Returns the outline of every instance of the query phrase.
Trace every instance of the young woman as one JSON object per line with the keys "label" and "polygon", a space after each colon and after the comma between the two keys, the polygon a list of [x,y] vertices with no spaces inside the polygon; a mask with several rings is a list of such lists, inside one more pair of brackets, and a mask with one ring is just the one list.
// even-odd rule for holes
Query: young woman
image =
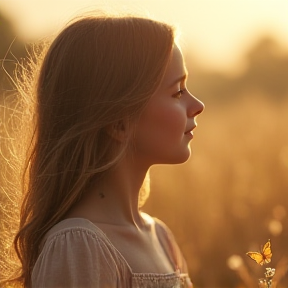
{"label": "young woman", "polygon": [[28,168],[29,179],[21,212],[20,228],[15,240],[15,246],[22,265],[21,276],[17,279],[26,287],[148,287],[192,287],[187,271],[186,263],[170,231],[164,223],[140,211],[139,201],[143,196],[141,187],[149,168],[155,164],[174,164],[186,162],[190,155],[189,143],[193,138],[193,130],[196,126],[196,116],[203,111],[203,104],[188,91],[186,86],[187,72],[179,46],[175,42],[173,27],[145,18],[104,16],[79,19],[64,29],[51,44],[41,65],[36,87],[35,130]]}

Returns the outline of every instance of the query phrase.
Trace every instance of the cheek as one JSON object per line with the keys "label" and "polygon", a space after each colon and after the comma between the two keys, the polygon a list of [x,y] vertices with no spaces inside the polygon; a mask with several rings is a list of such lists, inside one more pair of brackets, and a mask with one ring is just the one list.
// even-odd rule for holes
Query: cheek
{"label": "cheek", "polygon": [[173,137],[175,137],[175,140],[183,137],[185,131],[187,118],[184,109],[179,105],[173,103],[169,105],[159,103],[162,105],[155,105],[146,111],[145,115],[144,115],[142,123],[148,133],[152,137],[158,137],[160,141],[165,138],[166,140],[173,141]]}
{"label": "cheek", "polygon": [[185,132],[187,121],[187,116],[185,108],[180,105],[180,103],[170,102],[167,104],[148,106],[141,116],[136,127],[134,139],[134,153],[133,158],[138,157],[139,164],[142,160],[150,163],[148,165],[159,164],[173,164],[186,162],[190,155],[190,150],[187,139],[184,134]]}
{"label": "cheek", "polygon": [[164,109],[158,110],[158,113],[155,113],[154,116],[155,122],[154,120],[154,125],[159,126],[160,129],[162,129],[162,133],[161,134],[165,135],[166,133],[169,137],[169,135],[172,134],[176,137],[177,135],[182,136],[185,131],[186,123],[186,119],[185,114],[180,106],[176,106],[168,107],[170,106],[162,108]]}

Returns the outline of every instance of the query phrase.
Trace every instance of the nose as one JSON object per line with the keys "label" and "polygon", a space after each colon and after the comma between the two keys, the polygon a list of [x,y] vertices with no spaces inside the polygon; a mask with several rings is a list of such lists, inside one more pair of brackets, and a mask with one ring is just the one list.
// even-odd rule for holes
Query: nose
{"label": "nose", "polygon": [[205,107],[204,103],[202,102],[193,95],[189,93],[191,97],[189,97],[189,103],[187,109],[187,116],[190,118],[192,118],[198,115],[203,112],[203,111]]}

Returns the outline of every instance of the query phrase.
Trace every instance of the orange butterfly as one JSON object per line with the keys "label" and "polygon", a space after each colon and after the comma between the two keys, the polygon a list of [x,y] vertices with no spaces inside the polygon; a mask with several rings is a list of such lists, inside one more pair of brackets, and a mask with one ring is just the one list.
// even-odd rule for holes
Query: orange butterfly
{"label": "orange butterfly", "polygon": [[256,263],[262,266],[264,264],[270,263],[271,261],[272,256],[271,245],[270,238],[264,246],[262,250],[262,252],[247,252],[246,255],[247,255],[252,259],[256,261]]}

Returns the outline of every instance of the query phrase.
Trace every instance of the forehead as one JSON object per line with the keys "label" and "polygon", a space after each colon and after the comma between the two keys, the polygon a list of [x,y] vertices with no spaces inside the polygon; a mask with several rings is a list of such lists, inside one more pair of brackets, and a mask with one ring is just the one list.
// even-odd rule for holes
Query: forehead
{"label": "forehead", "polygon": [[179,78],[187,74],[182,54],[179,48],[175,43],[174,45],[171,54],[170,60],[163,78],[162,85],[166,85],[165,86],[173,84],[174,81]]}

